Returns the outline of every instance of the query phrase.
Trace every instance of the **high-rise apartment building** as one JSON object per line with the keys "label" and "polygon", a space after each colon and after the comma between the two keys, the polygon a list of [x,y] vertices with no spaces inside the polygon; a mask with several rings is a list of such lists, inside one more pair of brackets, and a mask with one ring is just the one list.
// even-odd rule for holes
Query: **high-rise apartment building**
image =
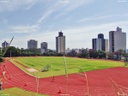
{"label": "high-rise apartment building", "polygon": [[29,40],[28,43],[28,49],[37,49],[37,41],[35,40]]}
{"label": "high-rise apartment building", "polygon": [[105,52],[108,52],[109,51],[108,47],[109,48],[108,44],[109,46],[108,41],[108,39],[105,39]]}
{"label": "high-rise apartment building", "polygon": [[41,53],[47,52],[48,48],[48,46],[47,42],[42,42],[41,45]]}
{"label": "high-rise apartment building", "polygon": [[101,50],[105,51],[105,42],[104,35],[102,34],[98,34],[98,39],[102,40],[101,41]]}
{"label": "high-rise apartment building", "polygon": [[56,37],[56,51],[59,53],[64,53],[65,51],[65,46],[66,48],[65,43],[65,35],[64,37],[62,32],[59,32],[59,36]]}
{"label": "high-rise apartment building", "polygon": [[107,49],[108,46],[107,43],[108,45],[107,40],[108,39],[104,39],[104,35],[102,34],[98,34],[98,38],[96,38],[92,39],[92,48],[95,50],[99,50],[108,51],[108,47]]}
{"label": "high-rise apartment building", "polygon": [[124,32],[122,32],[122,28],[117,27],[116,30],[117,31],[110,31],[109,34],[109,51],[111,52],[115,52],[119,50],[120,49],[124,50],[125,52],[126,50],[126,33]]}
{"label": "high-rise apartment building", "polygon": [[5,48],[9,46],[9,43],[5,41],[2,43],[2,48]]}
{"label": "high-rise apartment building", "polygon": [[102,43],[101,39],[95,38],[93,39],[92,40],[92,45],[94,50],[102,50]]}

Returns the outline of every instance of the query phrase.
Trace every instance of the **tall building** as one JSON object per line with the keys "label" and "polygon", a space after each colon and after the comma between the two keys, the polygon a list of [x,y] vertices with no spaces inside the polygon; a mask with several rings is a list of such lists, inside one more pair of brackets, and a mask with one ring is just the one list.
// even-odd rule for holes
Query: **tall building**
{"label": "tall building", "polygon": [[108,45],[107,40],[108,39],[104,39],[104,35],[102,34],[98,34],[98,38],[96,38],[92,39],[92,48],[95,50],[100,50],[107,51],[108,50],[107,46],[108,47],[107,43]]}
{"label": "tall building", "polygon": [[2,43],[2,48],[5,48],[9,46],[9,43],[5,41]]}
{"label": "tall building", "polygon": [[48,46],[47,42],[42,42],[41,45],[41,53],[47,52],[48,48]]}
{"label": "tall building", "polygon": [[37,49],[37,41],[35,40],[29,40],[28,43],[28,49]]}
{"label": "tall building", "polygon": [[104,35],[102,34],[98,34],[98,39],[102,40],[101,41],[101,50],[105,51],[105,42]]}
{"label": "tall building", "polygon": [[62,32],[59,32],[59,36],[56,37],[56,50],[58,53],[62,53],[65,52],[65,46],[66,48],[65,43],[65,35],[64,37]]}
{"label": "tall building", "polygon": [[96,50],[102,50],[102,43],[101,39],[95,38],[93,40],[92,38],[93,49]]}
{"label": "tall building", "polygon": [[120,49],[124,50],[125,52],[126,50],[126,33],[124,32],[122,32],[122,28],[117,27],[116,30],[117,31],[110,31],[109,34],[109,51],[111,52],[115,52],[119,50]]}
{"label": "tall building", "polygon": [[105,39],[105,52],[108,52],[109,51],[108,47],[109,49],[108,44],[109,46],[108,42],[108,39]]}

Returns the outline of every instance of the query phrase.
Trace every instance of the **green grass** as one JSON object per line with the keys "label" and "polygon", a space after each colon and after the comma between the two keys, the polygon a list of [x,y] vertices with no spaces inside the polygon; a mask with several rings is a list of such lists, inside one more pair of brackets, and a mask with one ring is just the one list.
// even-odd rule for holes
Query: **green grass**
{"label": "green grass", "polygon": [[[17,66],[21,68],[25,71],[31,74],[34,74],[29,72],[24,67],[20,65],[13,61],[16,60],[31,68],[34,68],[40,71],[36,73],[37,76],[41,78],[43,77],[47,77],[54,76],[63,75],[65,74],[64,59],[63,57],[26,57],[22,58],[15,58],[12,60],[11,61],[17,65]],[[73,58],[66,57],[66,61],[68,68],[68,74],[74,73],[83,72],[83,70],[85,71],[89,71],[102,69],[116,67],[120,66],[124,66],[124,63],[123,62],[119,62],[106,60],[99,60],[89,59]],[[46,72],[41,72],[42,68],[44,68],[48,63],[51,67],[51,70],[50,70]]]}
{"label": "green grass", "polygon": [[43,95],[35,93],[29,91],[23,90],[19,88],[8,88],[10,89],[0,90],[0,96],[49,96],[47,95]]}

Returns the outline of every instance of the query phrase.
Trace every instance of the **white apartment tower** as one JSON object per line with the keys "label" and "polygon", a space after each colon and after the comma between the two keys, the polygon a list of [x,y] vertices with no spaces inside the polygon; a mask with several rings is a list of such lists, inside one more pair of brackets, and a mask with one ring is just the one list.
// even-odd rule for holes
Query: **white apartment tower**
{"label": "white apartment tower", "polygon": [[108,47],[109,49],[108,44],[109,46],[108,42],[108,39],[105,39],[105,52],[108,52],[109,51]]}
{"label": "white apartment tower", "polygon": [[97,38],[93,39],[92,38],[93,45],[93,49],[98,50],[102,50],[102,40]]}
{"label": "white apartment tower", "polygon": [[60,53],[64,53],[65,51],[65,35],[64,37],[62,32],[59,32],[59,36],[56,37],[56,52]]}
{"label": "white apartment tower", "polygon": [[28,43],[28,49],[37,49],[37,41],[35,40],[29,40]]}
{"label": "white apartment tower", "polygon": [[105,37],[104,36],[101,32],[99,35],[98,33],[98,38],[96,38],[92,39],[92,49],[97,50],[97,51],[100,50],[107,52],[108,52],[108,40],[103,38]]}
{"label": "white apartment tower", "polygon": [[126,33],[121,31],[123,30],[122,29],[118,27],[117,26],[116,31],[110,31],[109,34],[109,51],[111,52],[115,52],[119,50],[120,49],[121,49],[125,51],[126,51]]}

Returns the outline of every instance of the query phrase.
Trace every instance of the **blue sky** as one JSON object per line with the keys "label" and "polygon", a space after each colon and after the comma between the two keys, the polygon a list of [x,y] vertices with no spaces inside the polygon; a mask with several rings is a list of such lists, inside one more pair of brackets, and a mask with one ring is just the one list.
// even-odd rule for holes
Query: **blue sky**
{"label": "blue sky", "polygon": [[27,41],[31,39],[34,39],[38,41],[38,48],[40,48],[41,41],[42,42],[48,42],[48,47],[51,49],[55,49],[55,37],[58,36],[58,32],[61,30],[66,37],[66,48],[91,48],[92,46],[92,38],[96,38],[99,33],[103,33],[106,39],[108,39],[109,31],[114,30],[116,30],[117,25],[118,26],[122,28],[123,32],[128,32],[128,0],[0,0],[0,44],[5,41],[10,42],[11,39],[14,35],[15,37],[11,45],[16,47],[23,48],[27,48]]}

